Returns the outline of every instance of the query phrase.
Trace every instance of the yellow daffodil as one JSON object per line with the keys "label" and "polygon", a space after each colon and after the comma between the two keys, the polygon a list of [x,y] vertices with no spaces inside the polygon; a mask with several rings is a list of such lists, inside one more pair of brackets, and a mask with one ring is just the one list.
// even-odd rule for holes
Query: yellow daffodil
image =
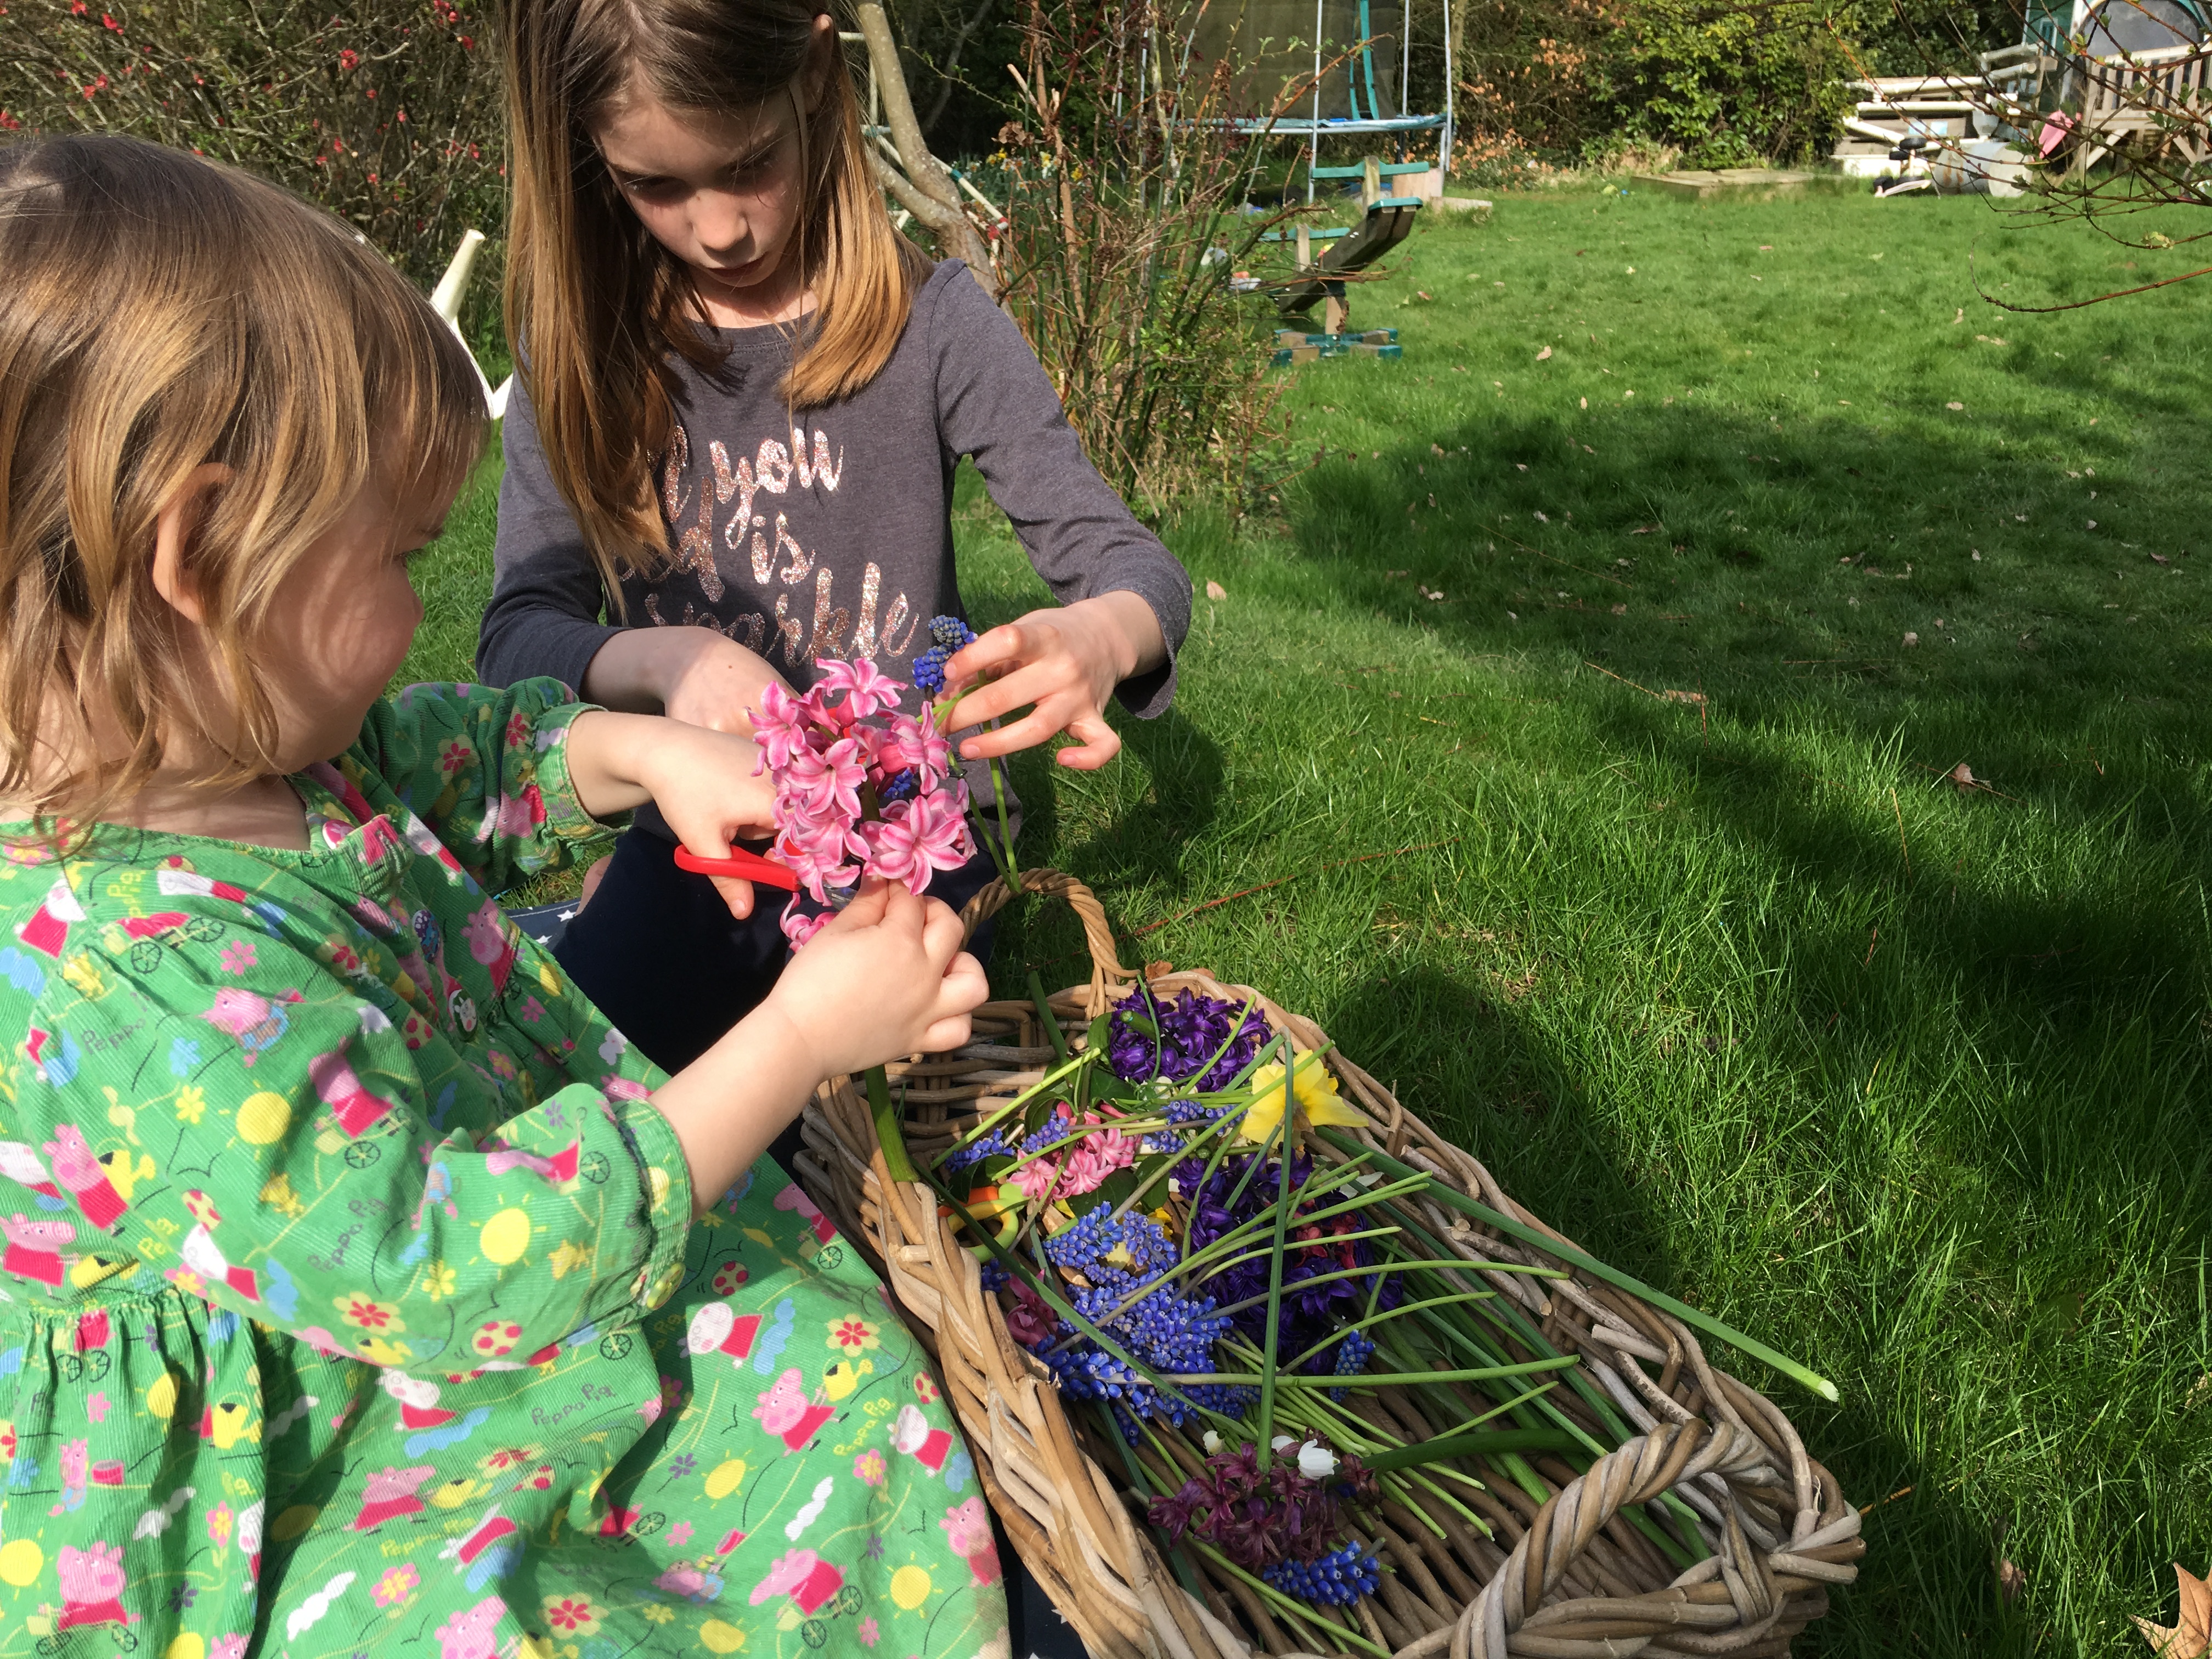
{"label": "yellow daffodil", "polygon": [[[1307,1125],[1358,1126],[1365,1121],[1362,1114],[1339,1097],[1337,1081],[1317,1053],[1297,1052],[1293,1058],[1293,1073],[1288,1090],[1295,1095],[1299,1118]],[[1276,1133],[1285,1108],[1285,1068],[1280,1063],[1272,1062],[1255,1069],[1249,1079],[1255,1091],[1255,1100],[1242,1119],[1238,1131],[1240,1140],[1263,1143]]]}

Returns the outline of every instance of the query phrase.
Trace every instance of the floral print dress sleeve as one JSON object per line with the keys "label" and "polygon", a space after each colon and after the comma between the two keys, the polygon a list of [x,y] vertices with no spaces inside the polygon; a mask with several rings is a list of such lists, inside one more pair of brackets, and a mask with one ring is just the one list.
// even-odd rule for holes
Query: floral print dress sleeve
{"label": "floral print dress sleeve", "polygon": [[532,678],[503,690],[479,685],[428,683],[411,686],[373,708],[356,744],[333,765],[313,769],[364,821],[374,812],[367,793],[388,791],[404,811],[408,837],[416,848],[495,892],[526,876],[566,866],[580,848],[605,840],[612,827],[585,812],[569,782],[565,747],[568,727],[592,706],[577,703],[567,687],[550,678]]}

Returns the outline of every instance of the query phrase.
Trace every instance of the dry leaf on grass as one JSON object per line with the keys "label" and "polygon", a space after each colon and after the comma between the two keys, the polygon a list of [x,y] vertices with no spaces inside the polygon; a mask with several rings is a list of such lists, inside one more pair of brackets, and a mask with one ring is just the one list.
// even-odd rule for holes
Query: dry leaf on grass
{"label": "dry leaf on grass", "polygon": [[1207,599],[1217,601],[1224,600],[1227,597],[1226,590],[1216,580],[1209,580],[1206,584],[1205,591]]}
{"label": "dry leaf on grass", "polygon": [[1553,348],[1547,343],[1536,356],[1536,361],[1541,362],[1549,360],[1553,355]]}
{"label": "dry leaf on grass", "polygon": [[2172,1627],[2158,1626],[2140,1616],[2131,1616],[2131,1621],[2161,1659],[2200,1659],[2212,1644],[2212,1588],[2177,1564],[2173,1565],[2179,1588],[2179,1623]]}

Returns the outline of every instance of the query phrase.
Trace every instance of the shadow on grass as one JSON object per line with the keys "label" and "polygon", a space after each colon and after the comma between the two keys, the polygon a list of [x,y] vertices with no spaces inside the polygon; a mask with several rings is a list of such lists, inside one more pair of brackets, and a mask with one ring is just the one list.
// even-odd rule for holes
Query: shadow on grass
{"label": "shadow on grass", "polygon": [[[2185,541],[2204,520],[2199,485],[2136,477],[2159,454],[2083,448],[2107,486],[2085,513],[2089,481],[2023,454],[2038,434],[2005,419],[1883,439],[1862,428],[1786,438],[1765,423],[1684,410],[1635,444],[1617,422],[1588,449],[1567,422],[1483,420],[1373,462],[1326,465],[1291,518],[1300,565],[1315,601],[1422,627],[1459,651],[1559,670],[1576,720],[1602,750],[1679,779],[1686,821],[1789,891],[1741,926],[1761,963],[1757,1065],[1793,1084],[1819,1145],[1781,1176],[1835,1206],[1833,1257],[1736,1290],[1820,1299],[1783,1316],[1861,1368],[1838,1407],[1771,1390],[1863,1504],[1914,1487],[1875,1521],[1874,1569],[1800,1650],[1836,1652],[1922,1651],[2028,1652],[2066,1586],[2037,1585],[2044,1607],[2007,1606],[1995,1589],[1993,1528],[2018,1522],[2057,1560],[2073,1528],[2118,1524],[2135,1497],[2067,1499],[2056,1467],[2032,1478],[2001,1453],[2005,1428],[2078,1412],[2081,1461],[2111,1461],[2119,1486],[2147,1498],[2197,1462],[2180,1409],[2130,1358],[2142,1330],[2197,1315],[2197,1286],[2168,1283],[2209,1244],[2208,1160],[2198,1153],[2212,807],[2201,787],[2205,615]],[[1415,1073],[1408,1097],[1481,1103],[1438,1128],[1498,1149],[1500,1179],[1596,1252],[1670,1287],[1757,1269],[1753,1259],[1676,1259],[1697,1232],[1667,1219],[1685,1195],[1629,1136],[1643,1103],[1589,1099],[1587,1061],[1559,1050],[1485,980],[1423,968],[1313,1012],[1372,1071]],[[2112,1580],[2148,1584],[2165,1560],[2141,1531],[2119,1536]],[[1954,1374],[2013,1344],[2051,1356],[2000,1379]],[[2136,402],[2182,444],[2203,422],[2177,398]],[[1886,1055],[1915,1097],[1860,1108]],[[1966,1405],[1982,1382],[2045,1396],[2033,1406]],[[1915,1338],[1889,1328],[1916,1297],[1944,1310]],[[1963,794],[1940,779],[1960,759],[2004,793]],[[1759,1135],[1790,1133],[1772,1101],[1748,1109]],[[2084,1297],[2110,1297],[2103,1328],[2075,1328]],[[1930,1169],[1953,1189],[1909,1190]]]}
{"label": "shadow on grass", "polygon": [[[1425,966],[1369,982],[1318,1013],[1331,1039],[1386,1075],[1395,1062],[1425,1074],[1402,1092],[1407,1097],[1475,1103],[1431,1125],[1486,1160],[1509,1194],[1598,1257],[1711,1305],[1694,1288],[1695,1265],[1677,1257],[1662,1215],[1678,1197],[1606,1131],[1629,1112],[1588,1095],[1577,1067],[1490,988]],[[1867,1571],[1792,1647],[1799,1655],[1898,1653],[1899,1632],[1935,1615],[1960,1640],[1911,1638],[1913,1651],[1946,1652],[2032,1651],[2022,1621],[1995,1594],[1990,1522],[1960,1490],[1936,1491],[1924,1457],[1895,1431],[1894,1401],[1845,1384],[1842,1403],[1831,1406],[1717,1341],[1705,1341],[1709,1361],[1764,1392],[1790,1419],[1811,1455],[1827,1467],[1849,1500],[1863,1508],[1908,1487],[1917,1500],[1871,1522]]]}
{"label": "shadow on grass", "polygon": [[[1086,882],[1102,891],[1121,891],[1141,885],[1170,896],[1188,892],[1182,848],[1212,827],[1218,815],[1224,766],[1221,750],[1208,734],[1173,706],[1152,720],[1119,720],[1116,727],[1151,784],[1143,796],[1104,819],[1093,839],[1073,841],[1059,855],[1067,869],[1083,871]],[[1060,989],[1090,957],[1079,929],[1060,905],[1045,911],[1025,904],[1006,916],[994,957],[1000,994],[1019,994],[1012,964],[1037,967],[1049,989]],[[1030,849],[1060,847],[1060,797],[1049,751],[1037,749],[1014,757],[1014,779],[1026,814],[1018,844]]]}

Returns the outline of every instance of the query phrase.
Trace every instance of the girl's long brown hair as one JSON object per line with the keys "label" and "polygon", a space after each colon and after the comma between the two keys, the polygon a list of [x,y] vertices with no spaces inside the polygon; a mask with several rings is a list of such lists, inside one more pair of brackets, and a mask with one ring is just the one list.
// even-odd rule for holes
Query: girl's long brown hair
{"label": "girl's long brown hair", "polygon": [[[665,568],[671,550],[653,489],[653,467],[672,438],[674,356],[712,369],[720,356],[694,325],[702,312],[686,266],[652,237],[620,197],[588,129],[635,82],[673,111],[737,112],[790,92],[817,49],[815,19],[830,9],[822,0],[500,0],[501,37],[508,71],[511,208],[506,285],[508,340],[534,411],[551,477],[576,517],[611,605],[619,609],[622,577]],[[802,202],[793,250],[816,298],[800,348],[780,391],[794,410],[827,404],[864,387],[890,358],[927,262],[890,224],[870,173],[852,78],[838,52],[800,134]]]}
{"label": "girl's long brown hair", "polygon": [[[485,421],[482,388],[465,349],[417,291],[350,228],[264,180],[197,157],[117,134],[52,138],[0,149],[0,793],[12,815],[87,823],[143,787],[176,736],[191,734],[223,757],[210,782],[238,781],[276,770],[277,719],[266,668],[269,610],[278,588],[372,479],[408,498],[459,483],[479,450]],[[205,607],[202,629],[226,685],[204,689],[186,652],[179,619],[150,577],[157,516],[196,468],[212,462],[230,470],[191,539],[185,568]]]}

